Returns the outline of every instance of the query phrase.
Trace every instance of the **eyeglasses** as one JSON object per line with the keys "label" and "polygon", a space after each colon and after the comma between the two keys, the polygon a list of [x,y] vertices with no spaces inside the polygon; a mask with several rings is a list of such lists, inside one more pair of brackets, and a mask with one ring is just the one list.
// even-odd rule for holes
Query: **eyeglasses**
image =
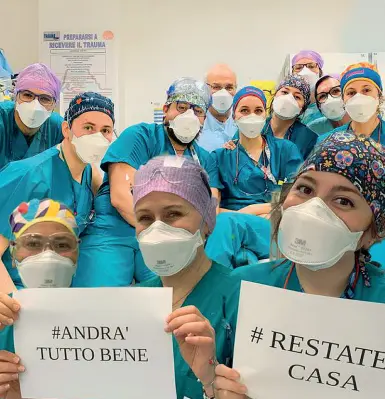
{"label": "eyeglasses", "polygon": [[212,84],[212,85],[207,83],[208,86],[215,92],[219,91],[223,89],[227,90],[229,92],[235,92],[237,87],[231,84],[225,85],[225,86],[218,84]]}
{"label": "eyeglasses", "polygon": [[327,92],[322,92],[317,94],[316,97],[316,101],[321,104],[325,102],[327,99],[329,95],[334,98],[338,98],[341,97],[342,93],[341,88],[340,86],[336,86],[332,88]]}
{"label": "eyeglasses", "polygon": [[23,235],[10,243],[11,247],[17,252],[19,251],[23,251],[27,252],[31,255],[36,254],[43,252],[47,247],[59,254],[63,254],[75,252],[78,248],[80,241],[73,234],[69,233],[55,233],[48,236],[44,236],[40,234],[34,233]]}
{"label": "eyeglasses", "polygon": [[307,67],[309,70],[314,71],[318,68],[318,64],[314,62],[310,63],[302,64],[297,64],[293,65],[293,72],[297,73],[302,71],[304,67]]}
{"label": "eyeglasses", "polygon": [[35,98],[38,98],[39,103],[44,107],[51,106],[55,103],[55,99],[51,96],[46,94],[36,94],[28,90],[24,90],[19,92],[18,93],[19,99],[24,102],[31,102],[35,100]]}
{"label": "eyeglasses", "polygon": [[197,117],[204,117],[206,114],[206,112],[200,107],[199,106],[184,102],[176,102],[176,108],[179,113],[183,113],[190,109],[192,109],[194,113]]}

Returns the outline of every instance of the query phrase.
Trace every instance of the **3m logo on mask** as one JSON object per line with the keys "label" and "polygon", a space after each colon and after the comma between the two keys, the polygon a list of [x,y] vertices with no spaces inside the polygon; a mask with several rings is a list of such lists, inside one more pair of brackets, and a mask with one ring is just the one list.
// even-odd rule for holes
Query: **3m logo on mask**
{"label": "3m logo on mask", "polygon": [[157,265],[162,265],[166,264],[166,260],[157,260]]}
{"label": "3m logo on mask", "polygon": [[296,238],[295,240],[295,244],[301,246],[306,246],[306,240],[300,239],[301,238]]}

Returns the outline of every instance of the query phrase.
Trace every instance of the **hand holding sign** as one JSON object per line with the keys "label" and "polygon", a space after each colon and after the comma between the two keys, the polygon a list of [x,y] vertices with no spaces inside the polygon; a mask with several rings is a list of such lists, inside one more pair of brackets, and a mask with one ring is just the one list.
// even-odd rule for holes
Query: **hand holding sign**
{"label": "hand holding sign", "polygon": [[18,319],[18,313],[20,309],[19,303],[15,300],[11,298],[6,294],[0,292],[0,332],[6,325],[13,325],[14,321]]}
{"label": "hand holding sign", "polygon": [[246,394],[247,390],[246,386],[240,383],[240,375],[237,371],[226,366],[221,364],[216,367],[216,376],[214,384],[215,388],[215,398],[222,399],[243,399],[247,398]]}

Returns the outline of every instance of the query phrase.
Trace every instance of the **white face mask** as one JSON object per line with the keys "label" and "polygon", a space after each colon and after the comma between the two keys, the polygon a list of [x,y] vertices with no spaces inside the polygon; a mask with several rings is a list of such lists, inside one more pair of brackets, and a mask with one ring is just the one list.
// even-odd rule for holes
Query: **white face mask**
{"label": "white face mask", "polygon": [[278,239],[278,245],[281,252],[285,257],[295,263],[305,266],[310,270],[315,271],[322,269],[326,269],[336,264],[346,252],[356,250],[359,241],[364,232],[351,232],[345,224],[318,196],[298,206],[293,206],[283,211],[282,218],[279,226]]}
{"label": "white face mask", "polygon": [[18,113],[22,122],[29,128],[37,128],[41,126],[51,115],[53,111],[47,111],[45,107],[40,104],[37,98],[31,102],[24,102],[20,104],[16,102],[16,110]]}
{"label": "white face mask", "polygon": [[159,276],[171,276],[176,274],[191,264],[195,258],[199,247],[203,245],[203,240],[199,229],[194,235],[188,231],[181,228],[172,227],[160,221],[156,221],[149,227],[138,235],[138,240],[140,249],[147,267]]}
{"label": "white face mask", "polygon": [[213,94],[212,97],[212,105],[215,110],[220,114],[226,114],[232,106],[233,102],[233,96],[225,89],[221,89]]}
{"label": "white face mask", "polygon": [[320,108],[322,113],[328,120],[335,121],[340,121],[344,116],[346,112],[345,111],[344,105],[343,101],[341,97],[335,98],[334,98],[329,95],[327,99],[324,103],[321,104]]}
{"label": "white face mask", "polygon": [[361,123],[365,123],[377,112],[379,105],[379,99],[374,98],[370,96],[361,94],[362,93],[356,93],[353,97],[349,99],[345,105],[345,109],[353,121]]}
{"label": "white face mask", "polygon": [[36,255],[25,258],[22,262],[15,262],[23,285],[27,288],[69,288],[76,270],[76,266],[71,259],[62,256],[51,250],[46,250]]}
{"label": "white face mask", "polygon": [[317,82],[319,79],[319,75],[306,67],[304,67],[300,73],[297,74],[305,79],[306,79],[310,86],[310,89],[313,91]]}
{"label": "white face mask", "polygon": [[201,128],[201,125],[198,117],[194,114],[193,110],[190,109],[182,114],[177,115],[174,119],[169,122],[170,128],[172,128],[175,135],[181,142],[187,144],[192,142],[199,132]]}
{"label": "white face mask", "polygon": [[110,142],[104,137],[102,133],[101,132],[90,134],[77,137],[74,133],[71,141],[75,148],[76,152],[78,156],[84,163],[91,164],[99,164],[103,158],[110,144]]}
{"label": "white face mask", "polygon": [[281,120],[288,120],[296,118],[300,114],[301,110],[297,102],[291,93],[286,95],[281,95],[274,98],[273,105],[273,110]]}
{"label": "white face mask", "polygon": [[262,130],[265,124],[266,119],[253,113],[249,115],[242,117],[235,121],[236,124],[243,135],[248,138],[255,138],[261,135]]}

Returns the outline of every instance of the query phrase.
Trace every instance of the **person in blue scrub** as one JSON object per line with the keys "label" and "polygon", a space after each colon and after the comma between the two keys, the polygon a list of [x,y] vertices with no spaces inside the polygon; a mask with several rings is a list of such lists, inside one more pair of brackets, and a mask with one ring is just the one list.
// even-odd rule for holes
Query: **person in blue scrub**
{"label": "person in blue scrub", "polygon": [[[141,283],[139,287],[173,287],[173,313],[168,317],[166,331],[173,334],[174,358],[177,394],[177,398],[202,399],[204,389],[207,394],[211,395],[215,361],[227,364],[232,355],[237,302],[234,300],[238,287],[230,269],[209,259],[205,253],[204,242],[215,227],[216,215],[216,201],[212,196],[207,173],[195,162],[190,159],[172,156],[154,158],[136,172],[133,192],[134,210],[136,217],[136,234],[145,263],[155,276],[149,280]],[[202,340],[197,341],[191,335],[204,335],[217,345],[209,354],[210,358],[207,363],[201,364],[196,363],[189,367]]]}
{"label": "person in blue scrub", "polygon": [[[273,236],[284,258],[268,263],[237,268],[232,274],[244,280],[308,294],[327,296],[347,300],[385,303],[385,272],[371,262],[368,250],[374,243],[379,242],[385,237],[385,198],[383,194],[383,182],[385,159],[384,148],[370,138],[358,137],[351,133],[336,132],[320,144],[302,166],[291,189],[283,195],[277,209],[279,217]],[[225,365],[220,365],[216,369],[215,387],[220,394],[215,398],[245,398],[246,387],[239,383],[239,374]],[[207,355],[193,359],[201,364],[209,360]],[[306,314],[300,316],[306,318]]]}
{"label": "person in blue scrub", "polygon": [[10,162],[28,158],[40,153],[51,147],[60,143],[62,139],[61,128],[63,119],[54,110],[59,100],[61,87],[60,81],[52,71],[44,64],[33,64],[24,69],[18,76],[15,89],[16,98],[15,102],[7,101],[0,104],[0,169]]}
{"label": "person in blue scrub", "polygon": [[115,286],[129,286],[134,280],[138,282],[144,281],[152,275],[143,262],[135,235],[136,222],[133,207],[131,189],[136,170],[152,158],[161,155],[167,154],[190,157],[204,168],[210,176],[210,182],[214,195],[218,196],[217,168],[209,153],[198,146],[195,141],[201,130],[208,109],[211,103],[211,96],[207,85],[191,78],[181,78],[173,83],[167,93],[167,100],[164,106],[164,123],[160,125],[143,123],[127,128],[110,147],[100,167],[106,172],[103,184],[95,199],[95,222],[90,225],[82,236],[81,251],[78,271],[73,284],[78,287]]}
{"label": "person in blue scrub", "polygon": [[13,73],[12,69],[2,49],[0,49],[0,67],[2,68],[10,74],[8,75],[12,75]]}
{"label": "person in blue scrub", "polygon": [[[15,209],[10,218],[11,229],[13,238],[12,247],[12,258],[22,277],[23,283],[22,288],[68,288],[76,269],[76,263],[78,255],[78,231],[74,215],[65,205],[49,199],[41,201],[35,199],[27,203],[22,203]],[[21,359],[15,355],[14,338],[13,340],[14,324],[19,319],[20,304],[5,293],[0,292],[0,397],[21,397],[19,381],[19,377],[25,370]]]}
{"label": "person in blue scrub", "polygon": [[226,65],[220,64],[211,68],[206,75],[206,84],[210,87],[212,95],[212,104],[207,113],[206,119],[203,127],[202,132],[199,136],[197,141],[200,146],[209,152],[222,148],[224,144],[233,138],[237,130],[237,126],[234,122],[232,115],[232,108],[233,98],[237,89],[237,81],[235,73]]}
{"label": "person in blue scrub", "polygon": [[322,69],[324,65],[324,60],[320,54],[311,50],[303,50],[295,55],[292,60],[292,73],[301,76],[307,80],[310,86],[311,94],[310,103],[305,112],[300,117],[301,122],[305,125],[309,125],[313,121],[322,117],[322,115],[316,103],[314,91],[316,83],[323,74]]}
{"label": "person in blue scrub", "polygon": [[383,127],[383,121],[381,117],[381,110],[380,106],[382,101],[383,86],[380,74],[379,74],[375,65],[369,63],[363,62],[364,63],[352,64],[341,74],[341,87],[344,104],[347,114],[351,117],[351,122],[347,124],[337,128],[331,132],[320,136],[318,140],[320,142],[334,132],[349,132],[358,135],[362,134],[373,139],[378,143],[385,145],[385,127]]}
{"label": "person in blue scrub", "polygon": [[61,202],[74,211],[81,234],[87,224],[92,222],[94,196],[102,182],[101,174],[97,167],[89,165],[94,162],[98,165],[113,138],[114,114],[114,105],[108,98],[93,92],[87,92],[77,96],[72,100],[66,113],[62,128],[64,138],[60,144],[28,159],[9,163],[0,173],[0,252],[4,263],[16,287],[21,284],[17,269],[12,268],[11,256],[8,249],[11,232],[6,220],[13,209],[23,201],[28,201],[35,198],[39,199],[50,198]]}
{"label": "person in blue scrub", "polygon": [[318,80],[315,87],[315,97],[317,106],[323,116],[315,120],[308,124],[309,128],[319,135],[331,132],[333,130],[346,124],[351,120],[345,109],[342,97],[342,93],[340,83],[340,76],[332,74],[334,75],[325,75]]}
{"label": "person in blue scrub", "polygon": [[231,150],[224,148],[218,149],[211,154],[218,167],[220,185],[219,190],[220,212],[234,211],[256,215],[266,215],[270,213],[271,208],[270,204],[272,193],[279,189],[280,184],[294,176],[303,160],[295,144],[287,140],[280,140],[269,134],[262,134],[266,120],[266,98],[262,90],[252,86],[247,86],[239,91],[234,97],[233,110],[234,118],[239,130],[239,140],[235,141],[235,149]]}

